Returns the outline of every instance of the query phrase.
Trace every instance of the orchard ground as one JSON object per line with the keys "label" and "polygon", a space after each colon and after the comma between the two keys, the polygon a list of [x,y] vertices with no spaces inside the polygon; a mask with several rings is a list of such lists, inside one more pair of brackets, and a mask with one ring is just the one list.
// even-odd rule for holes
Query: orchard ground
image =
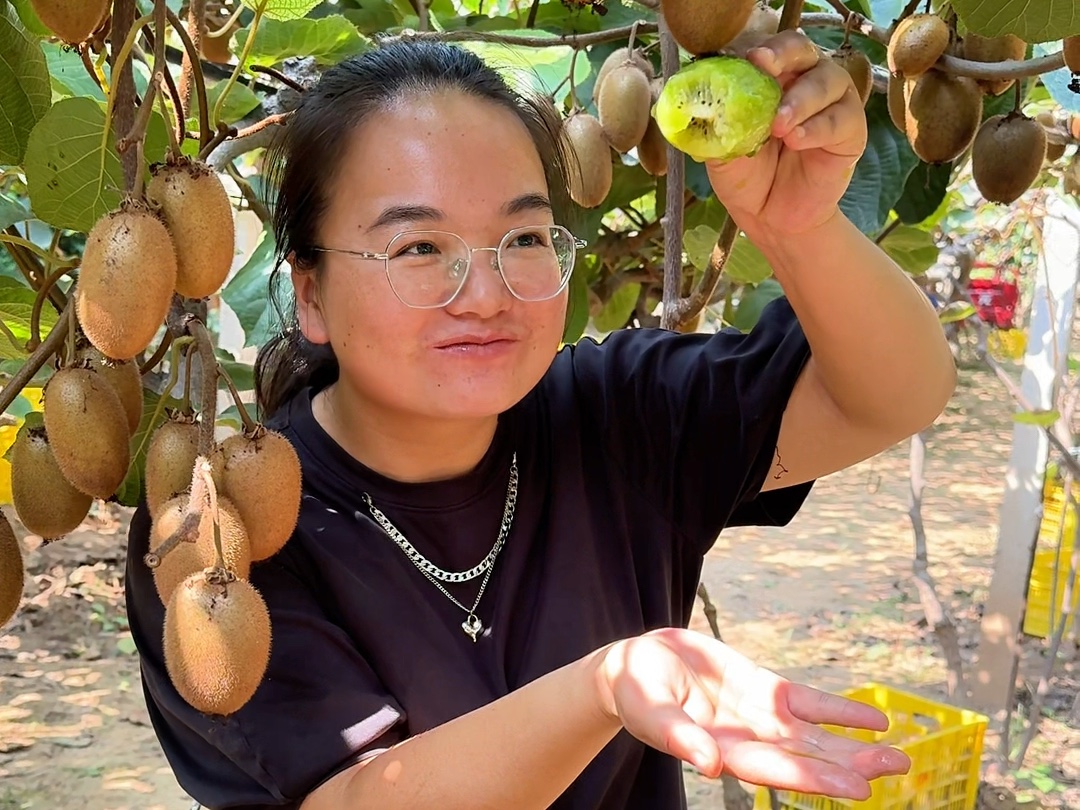
{"label": "orchard ground", "polygon": [[[123,573],[127,512],[110,509],[95,513],[77,533],[46,548],[26,537],[31,578],[22,612],[0,637],[0,810],[75,808],[82,810],[187,810],[190,804],[161,755],[143,704],[137,664],[123,614]],[[911,584],[912,534],[907,514],[908,442],[818,483],[802,513],[785,529],[743,529],[724,533],[706,563],[704,579],[718,610],[724,640],[784,675],[836,691],[871,679],[943,699],[945,674],[939,650]],[[957,393],[929,436],[924,511],[933,577],[959,622],[964,655],[969,659],[977,641],[979,606],[986,598],[991,577],[997,522],[1012,429],[1007,396],[990,372],[963,367]],[[1029,750],[1027,765],[1043,789],[1035,789],[1031,779],[1005,781],[1029,808],[1080,808],[1080,729],[1066,723],[1080,680],[1080,660],[1068,662],[1048,699],[1043,731]],[[686,770],[691,810],[722,808],[720,785]],[[1022,673],[1033,691],[1046,658],[1042,641],[1027,639]],[[699,604],[693,627],[710,633]],[[990,810],[1012,810],[1012,801],[979,805]]]}

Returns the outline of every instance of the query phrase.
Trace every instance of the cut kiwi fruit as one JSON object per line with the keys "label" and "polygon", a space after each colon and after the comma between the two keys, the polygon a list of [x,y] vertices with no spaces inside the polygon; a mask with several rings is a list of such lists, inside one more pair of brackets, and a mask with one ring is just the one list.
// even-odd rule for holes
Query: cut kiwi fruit
{"label": "cut kiwi fruit", "polygon": [[570,195],[574,202],[585,208],[597,208],[606,199],[612,187],[613,173],[611,150],[599,121],[589,113],[578,111],[570,115],[564,122],[562,131],[571,164],[568,168]]}
{"label": "cut kiwi fruit", "polygon": [[981,194],[990,202],[1009,204],[1015,201],[1029,189],[1038,176],[1045,162],[1047,141],[1045,129],[1040,122],[1016,111],[1006,114],[991,116],[981,126],[972,146],[972,163],[973,179]]}
{"label": "cut kiwi fruit", "polygon": [[906,133],[910,144],[918,157],[929,164],[942,164],[956,159],[971,145],[982,122],[983,94],[976,81],[967,77],[954,76],[931,68],[909,86],[906,108]]}
{"label": "cut kiwi fruit", "polygon": [[[969,32],[964,38],[961,51],[963,58],[973,61],[988,63],[996,63],[1008,60],[1023,60],[1026,54],[1027,42],[1011,34],[999,37],[985,37]],[[1000,95],[1011,87],[1015,81],[1011,79],[996,79],[994,80],[980,80],[979,84],[986,93],[995,96]]]}
{"label": "cut kiwi fruit", "polygon": [[840,46],[831,56],[832,60],[843,68],[851,76],[853,83],[864,106],[866,105],[873,90],[873,71],[872,64],[869,59],[864,53],[848,43]]}
{"label": "cut kiwi fruit", "polygon": [[891,35],[887,50],[887,62],[890,73],[898,73],[908,78],[915,77],[929,70],[946,51],[950,43],[951,33],[947,24],[935,14],[918,13],[904,19],[896,27]]}
{"label": "cut kiwi fruit", "polygon": [[626,153],[638,145],[645,133],[650,115],[651,97],[649,78],[632,61],[628,60],[615,68],[606,76],[597,96],[598,118],[610,145],[619,152]]}
{"label": "cut kiwi fruit", "polygon": [[729,45],[746,26],[755,5],[755,0],[661,0],[660,8],[673,39],[689,53],[696,56],[716,54]]}
{"label": "cut kiwi fruit", "polygon": [[713,160],[726,161],[755,154],[768,139],[782,96],[780,85],[774,78],[743,58],[730,56],[717,56],[700,59],[681,69],[667,81],[653,110],[653,114],[666,140],[678,149],[697,161]]}

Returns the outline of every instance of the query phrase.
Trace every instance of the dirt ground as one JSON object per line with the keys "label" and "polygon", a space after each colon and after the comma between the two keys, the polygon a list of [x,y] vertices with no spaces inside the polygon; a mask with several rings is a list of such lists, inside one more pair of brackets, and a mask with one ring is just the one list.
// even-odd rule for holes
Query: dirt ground
{"label": "dirt ground", "polygon": [[[127,515],[108,509],[95,513],[75,535],[46,547],[26,537],[31,575],[22,612],[0,635],[0,810],[188,810],[192,802],[178,786],[160,752],[143,705],[137,663],[124,616],[122,571]],[[785,675],[836,691],[866,681],[880,681],[940,699],[944,696],[945,671],[936,641],[927,627],[910,577],[912,536],[907,514],[908,446],[906,442],[879,456],[819,482],[802,512],[786,529],[749,528],[725,532],[708,559],[703,579],[719,611],[719,624],[726,642]],[[988,590],[1012,424],[1006,395],[989,373],[964,368],[954,400],[929,437],[924,511],[933,577],[959,623],[964,655],[970,658],[977,642],[979,607]],[[1080,681],[1076,655],[1063,668],[1048,699],[1042,732],[1028,752],[1026,779],[1010,775],[995,779],[1031,808],[1080,808],[1080,730],[1065,723]],[[686,770],[692,810],[718,810],[723,807],[719,785]],[[1033,693],[1045,661],[1045,643],[1031,638],[1025,646],[1022,695]],[[700,608],[692,626],[710,632]]]}

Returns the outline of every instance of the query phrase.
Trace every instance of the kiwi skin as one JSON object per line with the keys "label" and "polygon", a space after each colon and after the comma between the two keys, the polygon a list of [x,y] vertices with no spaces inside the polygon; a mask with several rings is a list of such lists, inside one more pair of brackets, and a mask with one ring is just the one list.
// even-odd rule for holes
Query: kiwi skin
{"label": "kiwi skin", "polygon": [[906,134],[915,153],[924,161],[931,164],[941,164],[955,159],[971,145],[982,122],[983,94],[977,83],[968,77],[952,76],[936,70],[929,70],[909,86],[906,109]]}
{"label": "kiwi skin", "polygon": [[5,626],[14,616],[18,610],[25,585],[25,566],[21,547],[7,516],[0,512],[0,627]]}
{"label": "kiwi skin", "polygon": [[832,56],[832,60],[845,69],[851,77],[854,85],[864,106],[866,105],[873,90],[873,70],[872,65],[868,57],[850,44],[846,44],[837,49]]}
{"label": "kiwi skin", "polygon": [[110,0],[31,0],[31,4],[41,23],[66,43],[73,45],[81,43],[88,39],[98,28],[104,20],[111,6]]}
{"label": "kiwi skin", "polygon": [[[599,90],[607,76],[616,68],[627,62],[629,50],[626,46],[622,46],[611,53],[602,63],[595,80],[593,93],[594,97],[598,96]],[[644,55],[640,49],[635,48],[629,60],[640,69],[650,81],[655,77],[655,70],[652,64]]]}
{"label": "kiwi skin", "polygon": [[[969,32],[963,40],[961,52],[964,58],[972,61],[994,63],[1009,60],[1023,60],[1026,54],[1027,42],[1011,34],[1000,37],[985,37]],[[978,83],[988,95],[999,96],[1015,84],[1013,79],[982,80]]]}
{"label": "kiwi skin", "polygon": [[[637,148],[638,159],[643,169],[651,175],[658,177],[666,175],[668,168],[667,152],[668,144],[661,131],[655,118],[650,114],[647,129]],[[663,86],[663,79],[655,78],[650,82],[651,98],[651,104],[655,104]]]}
{"label": "kiwi skin", "polygon": [[222,581],[214,572],[200,571],[185,579],[175,591],[166,608],[163,637],[164,658],[168,675],[178,692],[189,705],[208,715],[230,715],[242,708],[256,692],[268,667],[272,642],[270,616],[264,600],[255,587],[243,580]]}
{"label": "kiwi skin", "polygon": [[52,452],[41,415],[32,412],[18,431],[11,453],[11,485],[13,506],[19,518],[28,530],[48,541],[57,539],[75,530],[87,515],[94,499],[72,486],[63,475]]}
{"label": "kiwi skin", "polygon": [[909,78],[915,77],[929,70],[945,52],[949,45],[951,36],[949,27],[941,18],[934,14],[918,13],[906,18],[899,23],[891,36],[887,51],[887,62],[890,73],[898,73]]}
{"label": "kiwi skin", "polygon": [[145,465],[145,475],[146,501],[151,514],[155,514],[170,500],[190,489],[198,448],[198,424],[192,419],[174,415],[161,424],[154,432],[147,450]]}
{"label": "kiwi skin", "polygon": [[79,358],[90,362],[91,366],[103,376],[115,390],[124,408],[128,423],[129,431],[132,435],[137,431],[143,415],[143,397],[142,378],[137,365],[133,360],[116,361],[106,357],[92,345],[87,345],[76,352]]}
{"label": "kiwi skin", "polygon": [[574,202],[585,208],[594,208],[602,204],[610,192],[613,180],[613,170],[610,147],[606,139],[600,122],[589,113],[578,112],[570,115],[563,124],[563,135],[570,153],[569,179],[570,193]]}
{"label": "kiwi skin", "polygon": [[887,87],[887,102],[890,119],[899,131],[906,132],[906,91],[905,84],[910,81],[897,74],[890,74]]}
{"label": "kiwi skin", "polygon": [[1063,55],[1066,65],[1070,72],[1076,74],[1080,74],[1080,35],[1077,35],[1064,38],[1063,43]]}
{"label": "kiwi skin", "polygon": [[54,456],[65,478],[78,490],[98,498],[107,499],[113,495],[126,476],[130,458],[127,418],[119,398],[112,386],[97,372],[91,369],[71,366],[60,369],[47,381],[44,390],[44,421]]}
{"label": "kiwi skin", "polygon": [[1052,114],[1047,112],[1040,112],[1035,119],[1043,126],[1047,133],[1046,155],[1045,159],[1047,163],[1054,163],[1064,155],[1067,147],[1067,142],[1065,134]]}
{"label": "kiwi skin", "polygon": [[79,323],[90,342],[106,356],[118,360],[132,359],[149,346],[165,319],[173,298],[177,269],[175,249],[165,224],[143,204],[126,200],[119,209],[103,216],[92,228],[87,238],[76,288],[76,312]]}
{"label": "kiwi skin", "polygon": [[606,137],[613,148],[622,153],[628,152],[640,143],[648,126],[651,106],[651,93],[649,81],[645,73],[630,62],[626,62],[611,71],[600,88],[597,101],[598,117]]}
{"label": "kiwi skin", "polygon": [[688,52],[697,56],[716,53],[727,46],[746,27],[757,0],[727,0],[719,4],[713,0],[661,0],[660,9],[673,39]]}
{"label": "kiwi skin", "polygon": [[1041,123],[1020,113],[1014,112],[989,117],[981,126],[972,146],[972,161],[973,179],[980,192],[989,202],[1011,204],[1026,192],[1036,180],[1045,162],[1047,142],[1046,131]]}

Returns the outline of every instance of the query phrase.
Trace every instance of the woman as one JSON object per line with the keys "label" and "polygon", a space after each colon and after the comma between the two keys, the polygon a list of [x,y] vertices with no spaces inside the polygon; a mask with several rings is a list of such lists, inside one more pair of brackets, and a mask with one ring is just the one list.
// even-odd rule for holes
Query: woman
{"label": "woman", "polygon": [[369,808],[651,810],[685,807],[680,759],[715,777],[723,770],[757,783],[855,798],[869,795],[869,780],[906,770],[908,759],[891,748],[843,741],[819,728],[824,722],[883,729],[887,720],[871,708],[789,683],[702,634],[686,631],[704,556],[724,526],[789,522],[817,478],[879,452],[934,420],[952,392],[955,369],[936,319],[921,293],[836,207],[867,138],[862,107],[847,74],[819,57],[804,35],[788,31],[751,55],[785,85],[785,102],[769,144],[753,158],[707,168],[717,195],[770,261],[788,296],[770,305],[751,334],[684,335],[658,330],[628,330],[559,351],[576,236],[559,228],[567,206],[566,167],[551,106],[519,97],[470,52],[442,44],[393,44],[344,62],[307,93],[275,156],[277,246],[291,268],[296,325],[264,349],[259,360],[259,397],[269,425],[293,441],[304,467],[304,498],[297,531],[283,550],[250,573],[272,612],[273,649],[267,677],[249,704],[231,717],[204,717],[181,700],[165,675],[161,649],[163,610],[142,559],[151,517],[141,508],[132,522],[128,598],[153,725],[182,787],[209,808]]}

